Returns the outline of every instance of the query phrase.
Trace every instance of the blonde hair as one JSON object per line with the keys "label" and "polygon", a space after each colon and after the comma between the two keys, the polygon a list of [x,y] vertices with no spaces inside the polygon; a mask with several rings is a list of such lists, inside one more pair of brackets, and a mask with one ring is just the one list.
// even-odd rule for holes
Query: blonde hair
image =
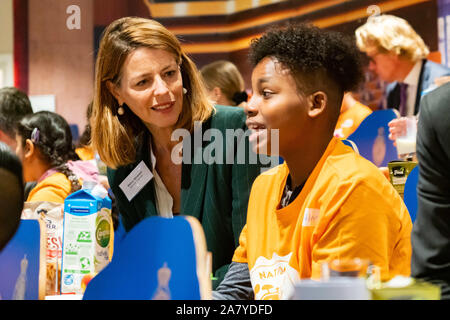
{"label": "blonde hair", "polygon": [[231,62],[224,60],[219,60],[206,65],[202,68],[200,70],[202,76],[206,87],[209,91],[213,90],[216,87],[220,88],[222,92],[227,98],[230,102],[234,100],[234,95],[243,91],[244,91],[244,81],[241,74],[236,66]]}
{"label": "blonde hair", "polygon": [[122,67],[128,55],[135,50],[143,47],[155,49],[162,49],[174,55],[181,71],[183,86],[188,91],[184,94],[182,111],[176,124],[176,128],[184,128],[192,131],[195,121],[204,121],[210,117],[214,109],[208,99],[196,66],[183,51],[178,40],[172,33],[159,23],[150,19],[134,17],[125,17],[112,22],[106,29],[103,34],[96,62],[96,71],[92,116],[90,121],[92,146],[98,153],[103,162],[112,168],[129,164],[134,162],[136,157],[136,145],[135,138],[140,136],[147,130],[140,119],[128,109],[123,115],[119,116],[117,112],[119,106],[117,101],[108,88],[106,83],[110,81],[116,85],[120,84]]}
{"label": "blonde hair", "polygon": [[429,50],[422,39],[415,31],[407,21],[401,18],[391,15],[381,15],[377,16],[369,17],[366,23],[355,30],[357,47],[364,52],[371,48],[376,48],[381,53],[393,53],[406,59],[413,62],[426,58],[429,54]]}

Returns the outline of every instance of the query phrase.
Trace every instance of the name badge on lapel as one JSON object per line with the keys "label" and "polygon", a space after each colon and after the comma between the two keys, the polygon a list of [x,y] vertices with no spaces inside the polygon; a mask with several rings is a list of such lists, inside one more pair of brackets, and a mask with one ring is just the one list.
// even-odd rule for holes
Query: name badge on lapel
{"label": "name badge on lapel", "polygon": [[142,160],[136,167],[122,182],[119,186],[127,197],[128,201],[131,201],[142,188],[153,178],[153,174],[145,164]]}

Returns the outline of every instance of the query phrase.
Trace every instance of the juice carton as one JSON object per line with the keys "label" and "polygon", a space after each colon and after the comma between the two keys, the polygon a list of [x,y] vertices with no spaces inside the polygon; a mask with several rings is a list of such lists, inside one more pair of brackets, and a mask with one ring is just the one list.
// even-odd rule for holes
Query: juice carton
{"label": "juice carton", "polygon": [[96,254],[94,262],[95,268],[95,273],[99,273],[111,260],[113,252],[114,234],[114,228],[111,214],[112,208],[112,200],[109,198],[107,190],[101,185],[90,181],[85,181],[82,187],[93,195],[102,199],[102,204],[101,213],[97,216],[96,223]]}
{"label": "juice carton", "polygon": [[100,214],[96,217],[96,231],[95,236],[96,240],[95,244],[96,248],[96,254],[94,262],[95,268],[95,273],[99,273],[111,260],[112,256],[112,252],[114,240],[113,238],[114,232],[112,218],[111,219],[112,201],[108,196],[102,192],[96,192],[96,188],[92,189],[92,194],[101,198],[102,198],[102,206]]}
{"label": "juice carton", "polygon": [[108,201],[100,197],[99,194],[92,189],[82,189],[68,196],[64,203],[63,242],[63,251],[61,271],[61,294],[70,293],[83,294],[87,284],[93,276],[106,266],[110,259],[110,246],[112,246],[111,235],[111,205],[108,209]]}

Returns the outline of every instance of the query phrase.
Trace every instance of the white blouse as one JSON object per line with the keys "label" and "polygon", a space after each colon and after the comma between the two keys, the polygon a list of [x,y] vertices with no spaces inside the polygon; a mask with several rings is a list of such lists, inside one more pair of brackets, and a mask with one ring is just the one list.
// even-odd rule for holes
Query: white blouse
{"label": "white blouse", "polygon": [[156,208],[159,216],[169,218],[173,218],[173,199],[171,195],[168,191],[166,187],[158,173],[156,169],[156,158],[151,148],[151,150],[152,172],[154,176],[155,181],[156,199]]}

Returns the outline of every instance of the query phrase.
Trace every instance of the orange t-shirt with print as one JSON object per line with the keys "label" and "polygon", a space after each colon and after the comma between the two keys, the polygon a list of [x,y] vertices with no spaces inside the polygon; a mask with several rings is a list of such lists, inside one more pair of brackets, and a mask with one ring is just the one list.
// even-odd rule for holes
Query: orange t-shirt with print
{"label": "orange t-shirt with print", "polygon": [[249,200],[247,222],[240,236],[240,244],[233,257],[233,262],[248,263],[252,285],[256,299],[281,299],[289,297],[297,280],[307,278],[320,279],[320,264],[326,261],[356,258],[367,259],[380,268],[382,280],[387,280],[396,275],[409,276],[411,251],[410,236],[412,225],[408,211],[399,194],[372,163],[358,155],[350,148],[337,139],[333,138],[296,199],[284,208],[278,208],[289,172],[286,163],[269,170],[258,176],[253,184]]}
{"label": "orange t-shirt with print", "polygon": [[368,106],[364,105],[359,102],[357,102],[352,105],[348,107],[345,111],[341,113],[339,117],[335,128],[334,135],[335,137],[347,139],[359,126],[364,119],[373,112]]}

